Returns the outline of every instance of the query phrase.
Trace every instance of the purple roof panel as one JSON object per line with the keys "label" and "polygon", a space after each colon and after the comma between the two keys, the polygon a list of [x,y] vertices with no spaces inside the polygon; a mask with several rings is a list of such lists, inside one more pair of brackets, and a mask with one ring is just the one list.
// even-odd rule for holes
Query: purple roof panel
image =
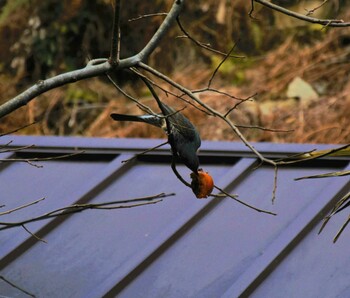
{"label": "purple roof panel", "polygon": [[[349,169],[349,159],[325,159],[302,165],[279,168],[277,198],[274,204],[271,203],[274,169],[267,166],[256,168],[258,161],[245,147],[237,143],[204,142],[200,154],[201,166],[213,176],[217,185],[232,193],[238,194],[240,199],[259,208],[277,212],[277,217],[257,212],[239,204],[230,198],[196,199],[192,192],[177,180],[170,167],[169,148],[165,147],[128,163],[121,162],[142,150],[159,144],[160,140],[139,140],[9,136],[0,139],[5,145],[11,138],[12,146],[37,145],[16,155],[22,157],[49,156],[74,152],[75,148],[83,149],[84,153],[65,159],[42,162],[43,168],[37,168],[24,163],[1,163],[0,184],[4,194],[1,203],[9,209],[45,196],[44,201],[15,213],[0,217],[0,221],[15,221],[75,203],[94,203],[129,199],[162,193],[177,193],[158,204],[114,210],[90,210],[67,216],[26,224],[28,229],[48,242],[40,242],[20,227],[0,231],[0,275],[23,289],[39,297],[170,297],[276,297],[276,293],[285,297],[319,297],[326,293],[341,297],[348,288],[350,258],[346,255],[350,230],[346,231],[334,246],[332,238],[347,214],[343,212],[332,220],[321,235],[317,235],[321,219],[343,192],[350,189],[348,177],[294,181],[296,177],[345,169]],[[266,155],[280,157],[284,155],[314,149],[316,146],[298,145],[254,144]],[[24,293],[0,279],[0,295],[14,297],[25,297]],[[189,170],[179,165],[179,172],[189,181]],[[17,181],[18,187],[13,187],[13,181]]]}

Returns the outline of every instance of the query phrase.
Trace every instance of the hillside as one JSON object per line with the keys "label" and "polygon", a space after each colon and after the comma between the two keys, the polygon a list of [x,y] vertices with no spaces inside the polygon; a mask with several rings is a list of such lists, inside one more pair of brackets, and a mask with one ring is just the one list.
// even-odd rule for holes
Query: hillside
{"label": "hillside", "polygon": [[[229,5],[224,1],[207,1],[203,4],[192,4],[187,6],[181,18],[182,24],[195,39],[223,52],[228,52],[235,43],[234,54],[240,57],[228,59],[217,72],[211,86],[239,99],[231,98],[220,93],[206,92],[198,95],[204,102],[221,111],[226,111],[244,99],[249,98],[230,113],[231,119],[238,125],[243,126],[242,131],[252,141],[339,143],[350,143],[350,28],[330,28],[297,21],[256,5],[253,18],[249,18],[250,1],[241,0]],[[110,23],[106,22],[112,15],[111,1],[31,1],[19,0],[2,2],[0,20],[1,47],[0,102],[4,102],[41,79],[84,66],[89,59],[109,56]],[[3,133],[35,121],[39,122],[18,132],[22,134],[61,135],[79,135],[101,137],[165,137],[161,131],[141,124],[113,122],[108,115],[112,112],[135,114],[142,113],[134,104],[119,93],[106,78],[102,77],[82,81],[47,92],[26,106],[0,120],[0,131]],[[223,57],[199,47],[186,38],[178,28],[174,29],[151,57],[149,64],[190,89],[205,88]],[[132,7],[124,7],[122,14],[122,55],[126,58],[142,48],[162,20],[162,16],[127,21],[144,14],[167,11],[172,1],[158,1],[152,6],[141,1],[134,1]],[[161,98],[184,112],[199,129],[202,139],[213,140],[234,140],[238,139],[224,122],[206,115],[174,97],[159,91]],[[157,110],[147,89],[129,73],[123,72],[113,76],[123,89]],[[350,9],[341,1],[330,1],[325,9],[316,11],[323,17],[331,17],[350,21]],[[304,9],[306,1],[289,1],[292,9]],[[177,91],[158,80],[158,84],[169,91]]]}

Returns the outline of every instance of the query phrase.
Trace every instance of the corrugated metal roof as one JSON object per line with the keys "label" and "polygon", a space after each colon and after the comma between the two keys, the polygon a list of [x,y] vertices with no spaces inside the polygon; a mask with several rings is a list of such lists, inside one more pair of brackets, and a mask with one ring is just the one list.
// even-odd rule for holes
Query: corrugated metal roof
{"label": "corrugated metal roof", "polygon": [[[0,217],[0,221],[18,221],[76,203],[94,203],[129,199],[161,193],[177,193],[158,204],[115,210],[92,210],[72,215],[26,224],[29,230],[47,241],[47,244],[38,241],[21,227],[0,231],[0,275],[23,289],[40,297],[240,297],[346,297],[350,295],[350,262],[349,249],[350,229],[346,230],[336,244],[332,244],[333,237],[348,214],[346,210],[333,218],[321,234],[317,234],[323,217],[333,204],[350,186],[348,177],[294,181],[293,178],[326,172],[350,169],[349,158],[326,158],[302,164],[281,167],[278,176],[277,198],[275,204],[271,204],[275,170],[268,166],[255,167],[260,163],[243,144],[224,142],[203,142],[200,155],[201,166],[213,176],[217,185],[239,195],[240,199],[260,208],[276,212],[277,216],[258,213],[239,204],[230,198],[218,199],[196,199],[191,191],[180,183],[171,170],[169,148],[159,149],[130,163],[121,163],[136,153],[159,144],[160,140],[100,139],[78,138],[8,136],[0,138],[2,145],[12,140],[11,146],[37,145],[22,151],[2,153],[1,158],[8,158],[13,155],[21,158],[51,156],[83,149],[84,153],[65,159],[40,162],[41,169],[25,163],[2,163],[0,168],[1,202],[8,210],[45,196],[45,200],[33,206]],[[265,143],[254,146],[269,157],[279,157],[289,154],[315,149],[316,145],[286,145]],[[27,297],[24,293],[0,279],[0,294],[7,297]],[[190,177],[186,167],[178,166],[184,177]],[[328,148],[317,145],[318,149]]]}

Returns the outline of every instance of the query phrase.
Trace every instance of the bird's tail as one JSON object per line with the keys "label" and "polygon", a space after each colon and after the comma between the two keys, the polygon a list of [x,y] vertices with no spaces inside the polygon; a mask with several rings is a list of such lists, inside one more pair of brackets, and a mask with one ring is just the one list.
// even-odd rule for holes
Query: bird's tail
{"label": "bird's tail", "polygon": [[144,115],[140,116],[134,115],[129,115],[113,113],[110,115],[113,120],[118,121],[123,121],[142,122],[147,123],[161,128],[163,119],[159,117],[152,115]]}

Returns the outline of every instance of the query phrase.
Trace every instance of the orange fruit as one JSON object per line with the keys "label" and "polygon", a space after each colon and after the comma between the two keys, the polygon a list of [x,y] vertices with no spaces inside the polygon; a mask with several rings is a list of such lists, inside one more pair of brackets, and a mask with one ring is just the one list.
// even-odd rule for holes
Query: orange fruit
{"label": "orange fruit", "polygon": [[210,176],[208,172],[205,172],[201,169],[199,169],[197,173],[191,173],[191,180],[192,178],[191,187],[192,189],[197,198],[207,198],[209,194],[210,195],[212,191],[214,186],[214,182],[212,177]]}

